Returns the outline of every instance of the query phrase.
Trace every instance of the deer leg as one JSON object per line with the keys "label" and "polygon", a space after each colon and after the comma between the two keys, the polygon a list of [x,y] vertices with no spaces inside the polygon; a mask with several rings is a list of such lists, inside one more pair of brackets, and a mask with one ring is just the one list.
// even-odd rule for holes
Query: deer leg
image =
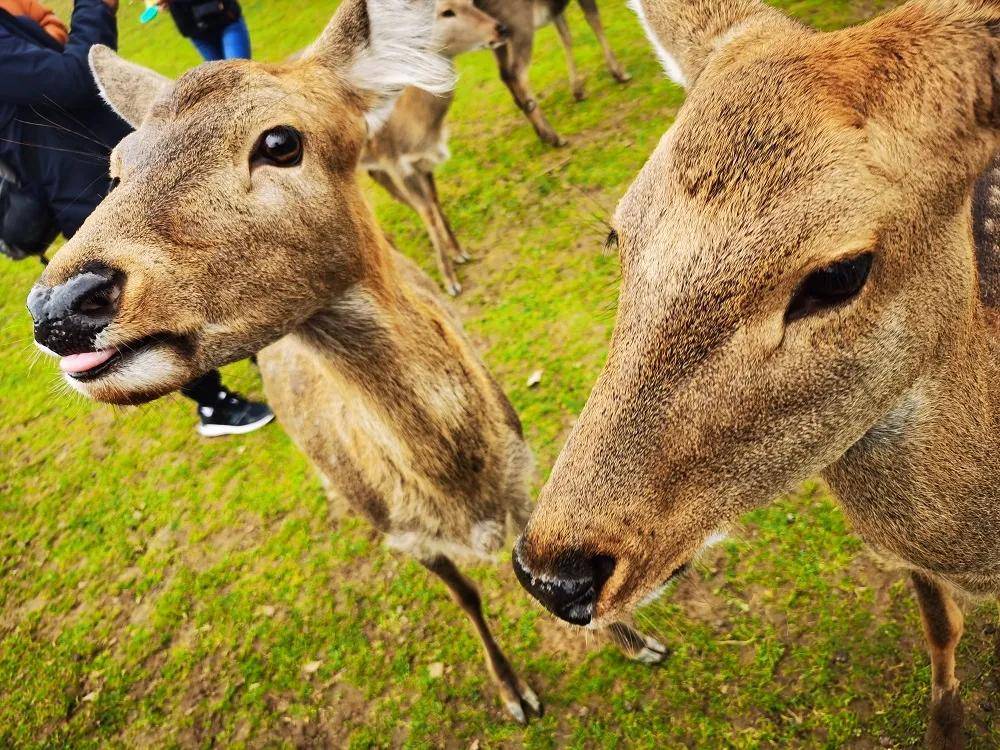
{"label": "deer leg", "polygon": [[934,750],[959,750],[964,747],[963,722],[963,712],[959,689],[959,682],[955,675],[955,651],[962,634],[964,619],[961,611],[945,588],[932,579],[918,572],[913,572],[911,576],[919,605],[932,668],[932,696],[930,722],[927,733],[927,745]]}
{"label": "deer leg", "polygon": [[433,172],[427,171],[421,171],[420,176],[426,192],[437,215],[440,225],[450,244],[454,261],[458,263],[466,263],[472,259],[465,249],[460,245],[444,212],[441,207]]}
{"label": "deer leg", "polygon": [[582,101],[586,96],[584,79],[580,75],[577,69],[572,49],[572,36],[564,14],[560,13],[555,16],[553,20],[564,48],[572,93],[576,101]]}
{"label": "deer leg", "polygon": [[618,82],[623,83],[630,81],[632,77],[623,67],[616,57],[607,40],[597,5],[595,0],[578,0],[580,6],[588,23],[593,31],[602,48],[607,67],[613,76]]}
{"label": "deer leg", "polygon": [[452,239],[446,232],[442,232],[433,209],[432,202],[428,200],[425,188],[418,174],[402,175],[395,171],[372,170],[368,173],[398,200],[412,208],[421,217],[436,252],[438,266],[446,289],[453,297],[461,292],[461,286],[457,279],[449,253]]}
{"label": "deer leg", "polygon": [[547,144],[558,147],[566,145],[566,141],[556,133],[543,114],[530,88],[527,72],[530,64],[532,39],[529,35],[526,39],[512,39],[505,45],[494,51],[499,65],[501,78],[510,91],[519,108],[523,111],[531,123],[540,139]]}
{"label": "deer leg", "polygon": [[395,199],[399,202],[416,210],[409,198],[398,188],[393,180],[388,173],[378,170],[369,170],[368,174],[372,179],[380,185]]}
{"label": "deer leg", "polygon": [[436,252],[438,267],[444,281],[445,290],[454,297],[461,293],[462,288],[454,269],[452,257],[455,252],[452,241],[452,236],[448,233],[442,220],[443,215],[440,208],[428,193],[427,185],[420,172],[414,172],[403,178],[403,188],[410,197],[416,210],[424,222]]}
{"label": "deer leg", "polygon": [[526,724],[528,712],[541,716],[542,710],[541,703],[532,689],[519,679],[493,637],[483,615],[480,596],[474,585],[460,573],[450,559],[441,554],[431,558],[420,561],[427,569],[439,577],[448,588],[452,598],[467,615],[476,629],[484,649],[488,668],[500,692],[505,706],[519,723]]}
{"label": "deer leg", "polygon": [[645,664],[654,665],[663,662],[670,654],[670,650],[656,639],[645,635],[622,623],[613,623],[606,628],[607,632],[610,638],[626,656],[634,660]]}

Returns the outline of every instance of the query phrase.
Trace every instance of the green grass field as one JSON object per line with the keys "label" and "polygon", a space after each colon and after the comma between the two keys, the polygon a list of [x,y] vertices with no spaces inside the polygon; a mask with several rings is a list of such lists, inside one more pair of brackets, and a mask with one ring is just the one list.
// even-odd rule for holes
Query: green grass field
{"label": "green grass field", "polygon": [[[909,748],[920,744],[930,677],[915,610],[903,578],[870,558],[818,484],[746,518],[740,536],[719,548],[665,601],[639,614],[640,623],[675,649],[665,666],[653,669],[627,661],[614,648],[569,630],[542,613],[515,583],[507,557],[496,567],[475,567],[499,641],[546,702],[547,715],[524,729],[507,721],[481,662],[478,643],[457,608],[417,564],[389,553],[364,522],[331,513],[318,481],[278,426],[241,438],[209,442],[195,436],[193,405],[179,397],[124,411],[84,402],[61,388],[53,363],[36,358],[23,300],[40,269],[35,263],[2,263],[0,285],[0,747],[386,747]],[[553,29],[539,33],[532,79],[546,113],[571,145],[558,151],[542,146],[510,100],[488,52],[465,56],[452,121],[452,159],[439,173],[445,208],[476,261],[459,272],[467,290],[456,306],[521,414],[543,479],[601,367],[617,300],[617,259],[602,253],[603,223],[682,103],[682,92],[663,77],[624,0],[605,0],[602,7],[611,40],[635,78],[627,87],[613,83],[577,7],[569,12],[581,68],[589,74],[589,99],[574,104]],[[998,610],[991,605],[971,609],[960,656],[971,748],[1000,747],[1000,667],[992,647]],[[305,46],[330,18],[335,2],[246,0],[257,57],[277,60]],[[140,29],[140,4],[122,0],[122,52],[167,74],[179,74],[198,60],[166,18]],[[893,3],[888,0],[783,0],[777,4],[825,29],[853,23]],[[373,188],[370,192],[381,221],[400,247],[430,271],[435,266],[419,219]],[[261,392],[256,372],[243,363],[226,370],[227,382],[251,395]],[[529,390],[525,381],[534,369],[545,370],[541,386]]]}

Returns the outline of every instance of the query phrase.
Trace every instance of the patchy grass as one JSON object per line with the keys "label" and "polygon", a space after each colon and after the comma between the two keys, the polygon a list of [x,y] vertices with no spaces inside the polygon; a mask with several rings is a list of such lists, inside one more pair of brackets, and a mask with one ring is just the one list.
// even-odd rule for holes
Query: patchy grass
{"label": "patchy grass", "polygon": [[[0,287],[0,747],[227,746],[470,747],[596,748],[915,747],[922,735],[929,677],[914,606],[901,577],[870,560],[821,487],[813,485],[746,519],[742,536],[720,548],[663,603],[641,614],[641,622],[675,647],[675,656],[653,671],[552,622],[519,590],[507,565],[474,568],[501,643],[548,703],[546,716],[523,729],[507,722],[480,661],[478,644],[457,609],[415,563],[389,554],[363,522],[331,513],[317,480],[278,427],[234,440],[207,442],[195,436],[192,404],[177,397],[128,412],[86,403],[61,392],[51,363],[34,361],[23,300],[39,269],[31,263],[4,264]],[[533,79],[545,110],[572,146],[554,151],[540,145],[499,82],[489,54],[467,55],[452,121],[454,157],[439,175],[443,199],[460,237],[479,260],[460,272],[468,290],[457,305],[522,416],[546,472],[601,366],[616,301],[617,261],[601,252],[602,221],[672,120],[683,93],[662,77],[637,24],[620,0],[602,3],[611,40],[636,79],[622,88],[602,70],[599,51],[576,8],[570,11],[580,65],[589,75],[589,100],[573,103],[553,29],[539,33]],[[972,748],[1000,746],[1000,726],[992,722],[999,667],[987,632],[997,612],[987,607],[972,614],[960,656]],[[275,60],[308,44],[332,12],[333,2],[245,2],[258,56]],[[139,3],[122,3],[123,53],[173,75],[198,61],[164,18],[147,28],[138,27]],[[825,29],[843,25],[891,4],[885,0],[787,0],[778,4]],[[417,217],[372,189],[379,216],[400,246],[430,271],[433,267],[428,243]],[[256,374],[244,364],[226,369],[227,382],[251,394],[260,392]],[[540,387],[528,390],[524,380],[537,367],[546,372]],[[444,663],[443,677],[431,679],[428,666]]]}

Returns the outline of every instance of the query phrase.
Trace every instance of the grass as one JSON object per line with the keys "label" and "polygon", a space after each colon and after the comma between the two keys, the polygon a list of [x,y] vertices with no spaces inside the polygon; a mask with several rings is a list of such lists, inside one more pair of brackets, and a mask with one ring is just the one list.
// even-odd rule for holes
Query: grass
{"label": "grass", "polygon": [[[39,269],[27,262],[2,266],[0,293],[0,747],[463,747],[830,748],[915,747],[922,735],[930,681],[916,614],[902,577],[870,560],[821,486],[812,484],[745,519],[743,535],[721,547],[663,603],[640,614],[641,623],[675,648],[674,656],[659,670],[633,664],[605,644],[589,642],[541,614],[516,585],[506,560],[470,571],[482,586],[498,638],[547,703],[547,715],[524,729],[508,723],[481,664],[478,644],[457,609],[415,563],[390,554],[362,521],[331,514],[318,481],[279,428],[212,443],[195,436],[193,406],[178,396],[127,412],[83,402],[61,391],[51,362],[35,362],[23,300]],[[465,56],[452,121],[453,158],[439,173],[444,202],[460,237],[479,260],[460,272],[467,290],[457,307],[520,412],[544,476],[600,369],[616,304],[617,260],[601,252],[605,218],[673,118],[683,93],[662,76],[637,23],[620,0],[603,2],[609,35],[635,79],[622,88],[603,71],[599,51],[576,8],[569,13],[590,97],[574,104],[553,29],[539,33],[532,76],[543,107],[572,145],[559,151],[541,146],[510,100],[486,52]],[[988,634],[996,609],[973,611],[959,655],[973,749],[1000,747],[1000,723],[993,721],[999,666]],[[246,1],[257,56],[274,60],[306,46],[331,14],[333,2]],[[197,62],[195,53],[164,19],[140,29],[138,4],[122,2],[123,53],[173,76]],[[853,22],[889,4],[888,0],[785,0],[776,4],[826,29]],[[428,270],[433,268],[428,241],[416,216],[371,189],[379,216],[398,244]],[[243,364],[226,369],[226,382],[252,395],[260,392],[256,374]],[[545,370],[540,387],[528,389],[525,380],[536,368]]]}

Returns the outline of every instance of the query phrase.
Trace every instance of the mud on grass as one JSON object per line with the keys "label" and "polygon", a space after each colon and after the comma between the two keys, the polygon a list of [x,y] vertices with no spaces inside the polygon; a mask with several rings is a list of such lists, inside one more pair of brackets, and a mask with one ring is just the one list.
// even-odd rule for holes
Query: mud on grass
{"label": "mud on grass", "polygon": [[[471,747],[789,748],[912,748],[922,737],[929,680],[915,609],[903,577],[868,556],[820,486],[814,484],[747,518],[737,536],[712,552],[668,597],[639,615],[638,622],[675,651],[663,667],[648,669],[540,614],[516,585],[507,565],[474,568],[499,640],[548,705],[546,715],[525,729],[508,724],[483,667],[477,641],[444,592],[415,563],[390,555],[363,522],[331,512],[317,480],[279,428],[214,443],[196,437],[191,403],[175,397],[131,412],[83,403],[60,389],[51,362],[35,362],[23,299],[39,269],[30,263],[5,264],[0,287],[0,747]],[[545,112],[572,145],[557,151],[541,146],[512,105],[487,52],[466,56],[452,123],[454,157],[439,174],[444,206],[476,261],[459,271],[467,290],[457,307],[522,415],[544,477],[599,371],[614,317],[619,267],[601,248],[607,217],[682,103],[682,92],[662,77],[637,24],[621,0],[603,0],[602,8],[613,44],[635,80],[620,87],[603,70],[600,53],[575,6],[570,13],[580,68],[588,74],[588,100],[574,103],[553,29],[539,33],[532,76]],[[981,606],[971,611],[959,659],[972,748],[1000,747],[996,607]],[[332,13],[333,2],[245,1],[257,56],[276,60],[307,45]],[[168,74],[178,74],[198,59],[165,19],[140,29],[137,2],[121,8],[123,52]],[[885,0],[783,0],[779,5],[824,28],[835,28],[892,5]],[[379,216],[402,249],[435,274],[428,242],[416,217],[371,189]],[[260,393],[256,374],[243,363],[226,370],[227,383],[253,396]],[[536,368],[545,370],[541,385],[529,390],[525,380]]]}

